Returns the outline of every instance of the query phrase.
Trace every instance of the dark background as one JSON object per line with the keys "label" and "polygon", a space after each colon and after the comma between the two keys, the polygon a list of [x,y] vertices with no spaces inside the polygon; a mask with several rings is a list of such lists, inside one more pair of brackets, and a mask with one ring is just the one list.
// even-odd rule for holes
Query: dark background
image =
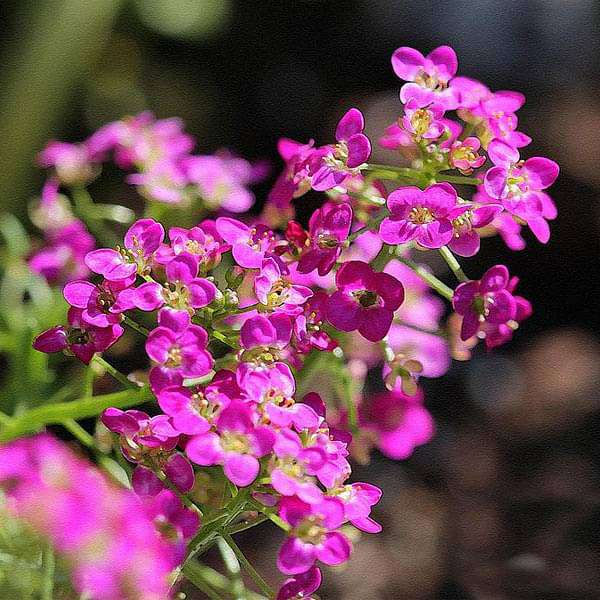
{"label": "dark background", "polygon": [[[549,245],[542,246],[529,236],[526,251],[510,253],[499,239],[486,240],[479,256],[464,262],[467,273],[475,277],[491,264],[502,262],[522,278],[519,292],[531,299],[536,310],[509,346],[491,355],[479,351],[471,363],[456,363],[447,377],[426,384],[427,404],[438,421],[438,437],[402,465],[375,456],[370,468],[359,468],[357,476],[382,485],[386,495],[377,516],[387,527],[382,535],[361,540],[349,569],[329,573],[321,596],[333,599],[591,599],[600,597],[600,496],[599,395],[600,369],[598,292],[600,153],[599,4],[592,1],[377,1],[89,0],[32,0],[0,5],[1,30],[0,53],[0,207],[24,216],[27,203],[38,191],[43,176],[33,165],[34,156],[50,137],[78,141],[104,122],[150,107],[160,117],[181,116],[205,153],[225,146],[249,159],[270,159],[273,176],[256,190],[263,199],[280,165],[275,149],[279,136],[329,143],[338,117],[352,104],[364,110],[373,141],[399,115],[398,82],[390,67],[392,50],[406,44],[426,52],[441,44],[452,44],[459,56],[459,74],[479,78],[491,88],[524,91],[529,101],[520,112],[520,128],[535,140],[522,154],[550,156],[561,164],[561,177],[551,192],[560,210]],[[128,202],[130,192],[107,182],[104,201]],[[263,540],[249,534],[246,547],[260,560]],[[378,151],[377,162],[391,158]]]}

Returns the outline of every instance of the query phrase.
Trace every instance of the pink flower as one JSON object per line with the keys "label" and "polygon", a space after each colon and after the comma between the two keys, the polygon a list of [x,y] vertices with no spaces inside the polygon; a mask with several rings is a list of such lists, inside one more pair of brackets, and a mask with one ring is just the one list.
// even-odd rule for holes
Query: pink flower
{"label": "pink flower", "polygon": [[109,281],[116,281],[128,279],[137,273],[140,274],[148,272],[151,267],[154,254],[159,247],[164,237],[164,230],[161,224],[151,219],[140,219],[126,231],[124,248],[119,251],[105,248],[90,252],[86,255],[85,263],[93,272],[101,274]]}
{"label": "pink flower", "polygon": [[287,346],[291,340],[292,328],[292,322],[290,317],[284,313],[279,312],[267,316],[263,315],[258,315],[248,318],[241,327],[240,336],[241,345],[244,349],[249,350],[256,348],[272,350],[274,351],[281,350]]}
{"label": "pink flower", "polygon": [[304,447],[298,434],[288,429],[283,429],[277,433],[273,449],[275,457],[271,471],[271,482],[274,489],[283,496],[296,496],[304,502],[313,504],[321,502],[323,498],[323,493],[316,483],[315,476],[327,460],[327,456],[323,449],[318,446],[312,446]]}
{"label": "pink flower", "polygon": [[305,312],[295,316],[293,324],[294,342],[294,346],[297,351],[301,353],[307,353],[314,349],[329,351],[333,350],[338,345],[322,327],[325,317],[328,297],[325,291],[318,291],[308,301],[303,307]]}
{"label": "pink flower", "polygon": [[479,281],[469,281],[461,284],[456,288],[452,302],[456,312],[463,317],[461,332],[461,340],[466,340],[475,335],[484,321],[493,324],[504,324],[514,319],[516,314],[516,303],[512,293],[508,290],[509,282],[509,276],[508,269],[502,265],[497,265],[487,270]]}
{"label": "pink flower", "polygon": [[337,495],[344,501],[345,517],[352,525],[365,532],[370,533],[378,533],[382,530],[382,526],[371,518],[370,515],[372,506],[378,503],[382,496],[382,492],[380,488],[370,484],[361,482],[344,485]]}
{"label": "pink flower", "polygon": [[146,282],[121,294],[120,301],[124,308],[136,308],[146,311],[153,311],[165,305],[174,310],[187,312],[193,315],[196,309],[205,307],[212,303],[217,295],[218,290],[213,282],[196,276],[198,271],[198,263],[192,256],[186,253],[182,253],[171,260],[166,266],[165,271],[167,281],[163,286],[156,282]]}
{"label": "pink flower", "polygon": [[416,98],[426,103],[437,103],[441,105],[447,110],[454,109],[458,104],[458,99],[454,88],[447,86],[456,73],[458,66],[456,54],[450,46],[440,46],[432,51],[425,58],[419,51],[409,47],[399,47],[392,56],[392,66],[395,73],[399,78],[409,82],[403,85],[400,92],[400,98],[403,103],[407,103],[411,98]]}
{"label": "pink flower", "polygon": [[119,339],[123,333],[123,328],[117,324],[111,324],[105,327],[99,327],[85,322],[82,309],[71,307],[67,314],[69,327],[57,326],[45,331],[36,337],[33,343],[33,348],[41,352],[50,353],[68,350],[85,364],[89,364],[95,353],[105,351]]}
{"label": "pink flower", "polygon": [[526,221],[531,230],[540,242],[544,243],[548,241],[550,232],[545,216],[546,194],[542,191],[552,185],[558,176],[559,168],[555,162],[549,159],[541,157],[533,157],[522,162],[518,150],[499,140],[494,140],[489,147],[488,153],[495,166],[488,170],[485,176],[484,183],[485,191],[493,198],[501,200],[503,205],[508,211]]}
{"label": "pink flower", "polygon": [[370,398],[361,415],[361,428],[374,434],[376,445],[385,456],[397,460],[406,459],[412,454],[415,448],[430,441],[434,433],[434,425],[432,417],[422,404],[422,394],[412,396],[405,394],[400,390],[396,389],[392,391],[380,393]]}
{"label": "pink flower", "polygon": [[166,377],[175,376],[175,379],[200,377],[206,374],[211,370],[213,363],[212,357],[206,348],[208,341],[208,335],[202,326],[191,324],[189,313],[180,311],[172,311],[168,309],[162,309],[159,314],[159,326],[149,333],[145,346],[148,356],[160,366],[155,369],[167,372]]}
{"label": "pink flower", "polygon": [[294,600],[300,598],[306,600],[310,600],[314,592],[320,587],[322,578],[320,570],[314,566],[307,571],[293,576],[285,580],[281,586],[275,600]]}
{"label": "pink flower", "polygon": [[293,284],[289,279],[289,273],[283,262],[270,256],[263,261],[260,272],[254,280],[254,290],[259,303],[271,310],[278,309],[289,314],[294,314],[301,311],[301,307],[313,294],[309,287]]}
{"label": "pink flower", "polygon": [[450,166],[459,170],[462,174],[467,175],[471,174],[473,170],[481,166],[485,163],[486,157],[478,154],[481,144],[478,138],[474,137],[469,137],[463,140],[457,140],[452,143],[449,155],[449,162]]}
{"label": "pink flower", "polygon": [[251,227],[235,219],[226,217],[222,217],[216,220],[216,228],[218,232],[225,241],[232,246],[232,255],[236,262],[241,266],[247,268],[260,268],[265,257],[273,251],[275,244],[275,237],[272,231],[263,225],[259,225]]}
{"label": "pink flower", "polygon": [[405,113],[402,119],[402,127],[413,136],[416,141],[424,140],[436,140],[445,133],[445,127],[442,118],[444,115],[444,108],[438,104],[423,103],[415,98],[410,98],[405,107]]}
{"label": "pink flower", "polygon": [[221,260],[221,254],[227,250],[228,246],[223,244],[215,229],[213,232],[206,222],[190,229],[175,227],[169,229],[170,244],[162,244],[156,254],[156,262],[167,265],[172,259],[181,254],[185,254],[193,258],[202,272],[215,268]]}
{"label": "pink flower", "polygon": [[234,484],[243,487],[250,485],[256,478],[261,467],[258,459],[269,453],[273,446],[275,435],[271,428],[253,425],[252,410],[248,405],[238,400],[233,400],[220,414],[217,420],[217,432],[212,431],[193,437],[187,444],[185,449],[186,453],[191,460],[199,465],[208,466],[218,464],[223,465],[225,476]]}
{"label": "pink flower", "polygon": [[389,244],[401,244],[414,241],[426,248],[439,248],[449,243],[453,235],[452,221],[457,218],[469,209],[469,204],[458,204],[457,194],[453,187],[446,183],[438,183],[430,186],[424,190],[411,186],[400,188],[392,192],[387,199],[387,205],[391,215],[383,220],[379,230],[381,238]]}
{"label": "pink flower", "polygon": [[349,174],[356,174],[360,166],[368,160],[371,152],[370,140],[364,134],[364,117],[358,109],[352,108],[345,113],[338,123],[335,134],[337,142],[322,159],[322,166],[312,175],[312,188],[317,191],[324,191],[341,184]]}
{"label": "pink flower", "polygon": [[351,207],[346,203],[336,204],[327,202],[312,214],[309,223],[309,245],[301,255],[298,265],[298,272],[303,273],[309,273],[316,269],[322,277],[330,271],[340,255],[343,245],[349,234],[353,215]]}
{"label": "pink flower", "polygon": [[474,256],[480,250],[480,237],[477,230],[485,227],[491,224],[496,217],[502,212],[503,208],[501,204],[488,204],[478,207],[469,206],[467,210],[455,218],[452,223],[454,233],[452,238],[448,244],[449,248],[457,254],[466,257]]}
{"label": "pink flower", "polygon": [[289,536],[280,549],[277,560],[277,564],[280,571],[286,574],[296,574],[303,573],[309,570],[317,559],[328,565],[338,565],[348,560],[352,549],[350,542],[342,533],[335,531],[344,521],[344,505],[339,499],[325,497],[321,502],[313,504],[306,503],[296,497],[283,497],[279,505],[279,516],[293,528]]}
{"label": "pink flower", "polygon": [[179,164],[167,158],[164,158],[153,163],[143,172],[131,174],[126,177],[127,182],[137,186],[140,193],[151,201],[156,201],[168,204],[178,204],[185,200],[186,196],[186,188],[188,181]]}
{"label": "pink flower", "polygon": [[168,415],[172,418],[174,428],[184,434],[193,435],[205,433],[210,430],[210,424],[202,412],[209,412],[210,408],[206,399],[200,390],[194,390],[187,387],[179,386],[169,386],[158,391],[157,395],[160,408]]}
{"label": "pink flower", "polygon": [[404,298],[404,292],[402,284],[392,276],[386,273],[377,273],[366,263],[359,261],[353,261],[343,264],[336,274],[336,285],[338,289],[328,298],[326,311],[328,320],[333,326],[342,331],[352,331],[357,330],[367,339],[374,342],[382,339],[387,333],[392,322],[394,311],[401,305]]}
{"label": "pink flower", "polygon": [[50,141],[44,149],[38,156],[38,161],[39,165],[45,168],[53,167],[59,180],[65,185],[70,186],[83,185],[89,182],[96,174],[97,168],[86,144],[77,144],[55,141]]}
{"label": "pink flower", "polygon": [[118,302],[120,294],[129,287],[133,281],[133,275],[129,280],[111,281],[105,280],[97,285],[85,280],[78,280],[67,283],[63,290],[63,295],[66,301],[73,307],[81,309],[82,320],[89,324],[99,327],[108,327],[121,321],[121,314],[122,310],[115,306]]}

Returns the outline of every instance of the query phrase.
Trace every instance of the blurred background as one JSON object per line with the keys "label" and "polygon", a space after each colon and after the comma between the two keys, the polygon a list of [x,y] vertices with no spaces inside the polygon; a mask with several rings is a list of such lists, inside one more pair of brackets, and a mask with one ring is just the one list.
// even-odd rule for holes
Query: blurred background
{"label": "blurred background", "polygon": [[[393,49],[405,44],[427,52],[441,43],[453,45],[459,56],[459,74],[479,78],[493,89],[516,89],[527,94],[528,103],[520,112],[520,129],[534,137],[525,154],[548,156],[561,163],[561,177],[551,191],[560,211],[548,246],[541,246],[530,235],[526,252],[509,252],[499,238],[486,241],[479,256],[464,263],[467,273],[477,277],[490,264],[502,262],[522,278],[519,292],[533,302],[535,311],[508,346],[490,355],[481,350],[470,363],[456,363],[445,378],[426,382],[426,404],[437,420],[437,438],[401,464],[375,456],[370,466],[357,468],[357,476],[382,486],[386,495],[374,516],[384,524],[384,534],[360,540],[349,569],[328,573],[321,598],[424,600],[600,599],[600,322],[599,318],[600,120],[600,3],[589,0],[372,1],[280,0],[22,0],[1,2],[0,81],[0,211],[8,210],[24,218],[28,202],[38,193],[44,174],[34,166],[35,155],[51,137],[77,142],[105,122],[149,108],[159,117],[182,116],[203,153],[226,147],[252,160],[269,160],[273,174],[255,191],[263,199],[280,167],[275,147],[279,136],[329,143],[338,118],[351,104],[365,111],[368,132],[374,140],[399,115],[398,82],[389,66]],[[268,570],[273,555],[264,551],[268,538],[251,531],[243,542],[260,566]],[[127,190],[112,186],[109,175],[102,201],[128,204]],[[375,163],[391,158],[377,150]]]}

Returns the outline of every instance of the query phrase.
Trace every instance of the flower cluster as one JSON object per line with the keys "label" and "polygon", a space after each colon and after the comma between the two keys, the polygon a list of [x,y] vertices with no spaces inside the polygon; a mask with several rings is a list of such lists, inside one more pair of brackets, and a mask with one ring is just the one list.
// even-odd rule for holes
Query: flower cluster
{"label": "flower cluster", "polygon": [[[147,114],[106,126],[79,145],[52,143],[42,154],[43,165],[54,167],[53,177],[64,186],[86,186],[110,153],[118,166],[137,171],[128,178],[146,197],[168,203],[186,203],[195,192],[216,215],[190,228],[164,226],[150,217],[136,221],[117,245],[85,251],[82,261],[93,277],[71,280],[63,290],[69,306],[68,324],[40,333],[33,346],[44,352],[65,351],[88,363],[123,336],[127,325],[143,336],[149,385],[159,404],[155,414],[109,407],[102,416],[103,424],[118,436],[121,452],[134,465],[133,486],[143,497],[160,498],[167,480],[184,498],[197,493],[202,480],[225,480],[238,513],[226,515],[230,524],[250,507],[275,520],[287,534],[278,556],[279,571],[290,576],[281,587],[278,598],[310,597],[322,580],[317,562],[335,566],[349,559],[352,545],[342,529],[350,525],[370,534],[381,530],[370,514],[382,492],[368,483],[350,483],[350,456],[365,462],[374,446],[391,458],[404,459],[433,436],[434,428],[419,381],[421,377],[439,377],[449,369],[451,356],[464,356],[482,338],[489,349],[506,342],[532,310],[527,300],[514,294],[518,280],[502,265],[493,266],[478,280],[468,280],[455,256],[469,257],[478,253],[482,237],[499,233],[512,248],[522,248],[521,226],[526,224],[539,240],[546,243],[556,210],[546,190],[558,176],[558,165],[545,157],[519,158],[530,138],[517,130],[517,111],[525,100],[518,92],[493,92],[475,80],[458,76],[455,51],[443,45],[426,56],[411,48],[399,48],[392,57],[393,72],[404,82],[399,92],[403,112],[380,140],[382,147],[400,152],[411,166],[369,164],[371,149],[362,113],[353,107],[340,118],[332,143],[321,146],[282,139],[278,147],[285,165],[258,217],[233,218],[230,213],[247,209],[253,200],[244,186],[255,177],[249,164],[228,155],[190,156],[193,144],[177,120],[156,121]],[[440,253],[459,282],[454,290],[417,258],[432,250]],[[298,199],[309,190],[327,193],[323,203],[303,225],[294,219]],[[367,372],[376,366],[382,371],[382,388],[370,398],[364,391]],[[312,371],[322,370],[323,394],[300,394]],[[453,184],[476,187],[472,199],[462,198]],[[445,325],[445,304],[434,292],[451,303],[455,312]],[[191,535],[193,527],[183,517],[182,538]]]}
{"label": "flower cluster", "polygon": [[169,574],[182,558],[182,551],[173,540],[182,539],[198,526],[197,516],[181,506],[177,497],[168,490],[143,503],[133,492],[114,487],[88,462],[76,456],[57,440],[46,434],[16,441],[0,448],[0,486],[7,494],[9,510],[49,539],[72,570],[74,586],[81,595],[99,600],[162,600],[169,595]]}

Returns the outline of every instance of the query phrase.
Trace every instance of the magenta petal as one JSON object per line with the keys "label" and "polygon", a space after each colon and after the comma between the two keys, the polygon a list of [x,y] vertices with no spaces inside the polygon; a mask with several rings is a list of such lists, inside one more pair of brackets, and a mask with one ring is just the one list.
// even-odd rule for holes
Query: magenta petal
{"label": "magenta petal", "polygon": [[393,312],[382,307],[374,307],[366,310],[366,316],[358,330],[361,335],[370,341],[375,342],[379,341],[385,337],[389,330],[393,319]]}
{"label": "magenta petal", "polygon": [[47,353],[59,352],[67,348],[68,344],[68,338],[66,330],[63,326],[57,326],[43,332],[35,338],[32,345],[35,350]]}
{"label": "magenta petal", "polygon": [[542,217],[535,218],[528,218],[527,224],[536,237],[541,243],[547,243],[550,237],[550,228],[546,220]]}
{"label": "magenta petal", "polygon": [[193,462],[202,466],[209,466],[222,463],[223,457],[223,452],[220,445],[220,438],[216,433],[211,432],[193,437],[189,440],[185,448],[185,453]]}
{"label": "magenta petal", "polygon": [[277,561],[277,566],[280,571],[285,574],[297,574],[306,572],[314,564],[315,558],[315,547],[311,544],[305,543],[295,537],[289,537],[284,543],[279,551]]}
{"label": "magenta petal", "polygon": [[143,311],[153,311],[161,307],[164,303],[164,299],[162,293],[163,289],[161,285],[155,282],[146,282],[134,289],[128,294],[136,307]]}
{"label": "magenta petal", "polygon": [[254,249],[246,244],[235,244],[232,249],[232,254],[237,264],[245,268],[256,269],[260,268],[264,257],[264,253]]}
{"label": "magenta petal", "polygon": [[190,294],[190,305],[194,308],[202,308],[209,305],[215,298],[217,293],[217,288],[212,282],[206,279],[197,278],[190,282],[187,287],[188,287]]}
{"label": "magenta petal", "polygon": [[506,288],[509,280],[509,272],[506,266],[502,265],[495,265],[486,271],[481,278],[480,283],[480,287],[481,293],[484,293],[496,291]]}
{"label": "magenta petal", "polygon": [[109,249],[100,249],[88,253],[85,258],[85,263],[88,268],[94,272],[101,274],[109,281],[116,281],[130,277],[137,271],[137,266],[133,263],[125,263],[122,256],[116,251]]}
{"label": "magenta petal", "polygon": [[249,227],[238,220],[226,217],[221,217],[216,220],[216,228],[219,234],[224,240],[230,244],[237,244],[246,243],[249,238]]}
{"label": "magenta petal", "polygon": [[461,332],[460,336],[463,341],[465,341],[476,335],[479,329],[480,322],[479,315],[474,310],[470,310],[463,315],[463,319],[461,327]]}
{"label": "magenta petal", "polygon": [[358,328],[360,321],[361,308],[358,302],[345,293],[338,290],[328,298],[326,308],[326,316],[328,321],[337,329],[341,331],[352,331]]}
{"label": "magenta petal", "polygon": [[452,238],[448,245],[451,250],[460,256],[465,257],[470,257],[476,255],[480,248],[480,237],[473,229],[460,234],[458,237],[452,237]]}
{"label": "magenta petal", "polygon": [[251,435],[252,441],[252,450],[255,455],[260,458],[271,452],[272,449],[275,442],[275,432],[269,427],[256,427]]}
{"label": "magenta petal", "polygon": [[340,185],[346,178],[348,174],[346,172],[335,170],[328,166],[324,166],[316,171],[312,178],[311,183],[312,188],[316,191],[326,191]]}
{"label": "magenta petal", "polygon": [[198,272],[198,263],[192,256],[186,253],[182,253],[169,262],[166,267],[166,274],[168,282],[179,282],[186,284],[192,281],[196,276]]}
{"label": "magenta petal", "polygon": [[514,298],[511,293],[506,290],[500,290],[494,294],[493,303],[490,303],[488,307],[488,313],[486,316],[486,321],[497,324],[505,323],[515,317],[516,313],[516,303]]}
{"label": "magenta petal", "polygon": [[163,484],[155,473],[149,468],[139,465],[135,467],[132,476],[132,487],[136,494],[140,496],[153,497],[165,489]]}
{"label": "magenta petal", "polygon": [[246,320],[241,329],[240,335],[240,339],[242,347],[247,349],[263,345],[268,346],[275,340],[276,336],[275,328],[267,318],[261,314]]}
{"label": "magenta petal", "polygon": [[399,78],[408,81],[412,81],[416,76],[424,64],[425,60],[424,56],[418,50],[408,47],[400,47],[393,53],[391,61],[394,72]]}
{"label": "magenta petal", "polygon": [[458,67],[458,60],[455,51],[449,46],[439,46],[427,55],[427,59],[431,61],[436,66],[445,72],[447,79],[451,78],[456,74]]}
{"label": "magenta petal", "polygon": [[424,192],[417,187],[413,186],[406,186],[398,189],[390,193],[387,199],[387,205],[391,213],[393,214],[400,213],[403,217],[405,212],[401,212],[406,208],[423,204],[424,196]]}
{"label": "magenta petal", "polygon": [[360,133],[352,136],[347,142],[348,150],[348,158],[346,163],[349,168],[355,168],[367,161],[371,153],[371,145],[369,139],[364,134]]}
{"label": "magenta petal", "polygon": [[256,478],[260,469],[260,465],[257,459],[253,456],[247,454],[227,453],[224,458],[224,472],[227,478],[233,483],[238,486],[243,487],[250,485]]}
{"label": "magenta petal", "polygon": [[191,325],[191,319],[188,311],[174,310],[164,307],[158,314],[158,322],[160,326],[166,328],[175,333],[180,333],[186,330]]}
{"label": "magenta petal", "polygon": [[72,306],[83,309],[87,308],[88,303],[92,294],[95,290],[96,286],[90,282],[82,280],[76,280],[78,281],[73,281],[66,284],[63,290],[63,295],[66,301]]}
{"label": "magenta petal", "polygon": [[194,471],[192,466],[188,460],[181,454],[175,452],[168,460],[164,468],[165,473],[172,483],[178,488],[180,492],[185,493],[189,491],[193,488],[195,480]]}
{"label": "magenta petal", "polygon": [[330,532],[325,535],[325,539],[322,544],[316,547],[316,554],[318,559],[322,562],[328,565],[337,565],[347,561],[351,553],[352,547],[348,539],[342,534],[338,532]]}
{"label": "magenta petal", "polygon": [[354,135],[362,132],[364,128],[364,118],[360,110],[355,108],[351,108],[344,114],[338,123],[335,134],[336,139],[339,141],[345,141],[350,139]]}
{"label": "magenta petal", "polygon": [[418,226],[404,219],[398,220],[391,218],[385,218],[380,225],[379,232],[381,239],[385,242],[393,245],[405,243],[414,239],[418,234]]}
{"label": "magenta petal", "polygon": [[364,532],[373,534],[378,533],[382,531],[382,526],[370,517],[366,516],[367,517],[359,517],[351,520],[352,525]]}
{"label": "magenta petal", "polygon": [[520,157],[518,150],[517,150],[508,144],[499,139],[495,139],[489,144],[488,153],[491,160],[497,166],[507,167],[518,162]]}
{"label": "magenta petal", "polygon": [[559,167],[557,163],[549,159],[541,157],[533,157],[525,161],[523,169],[526,171],[531,188],[538,190],[544,189],[552,185],[558,176],[559,172]]}
{"label": "magenta petal", "polygon": [[432,249],[439,248],[449,243],[453,235],[453,227],[450,221],[444,220],[438,220],[419,227],[417,231],[416,241],[423,247]]}
{"label": "magenta petal", "polygon": [[173,331],[164,327],[158,327],[151,331],[147,338],[145,346],[148,356],[153,360],[159,363],[165,363],[169,357],[169,352],[176,342],[176,337]]}

